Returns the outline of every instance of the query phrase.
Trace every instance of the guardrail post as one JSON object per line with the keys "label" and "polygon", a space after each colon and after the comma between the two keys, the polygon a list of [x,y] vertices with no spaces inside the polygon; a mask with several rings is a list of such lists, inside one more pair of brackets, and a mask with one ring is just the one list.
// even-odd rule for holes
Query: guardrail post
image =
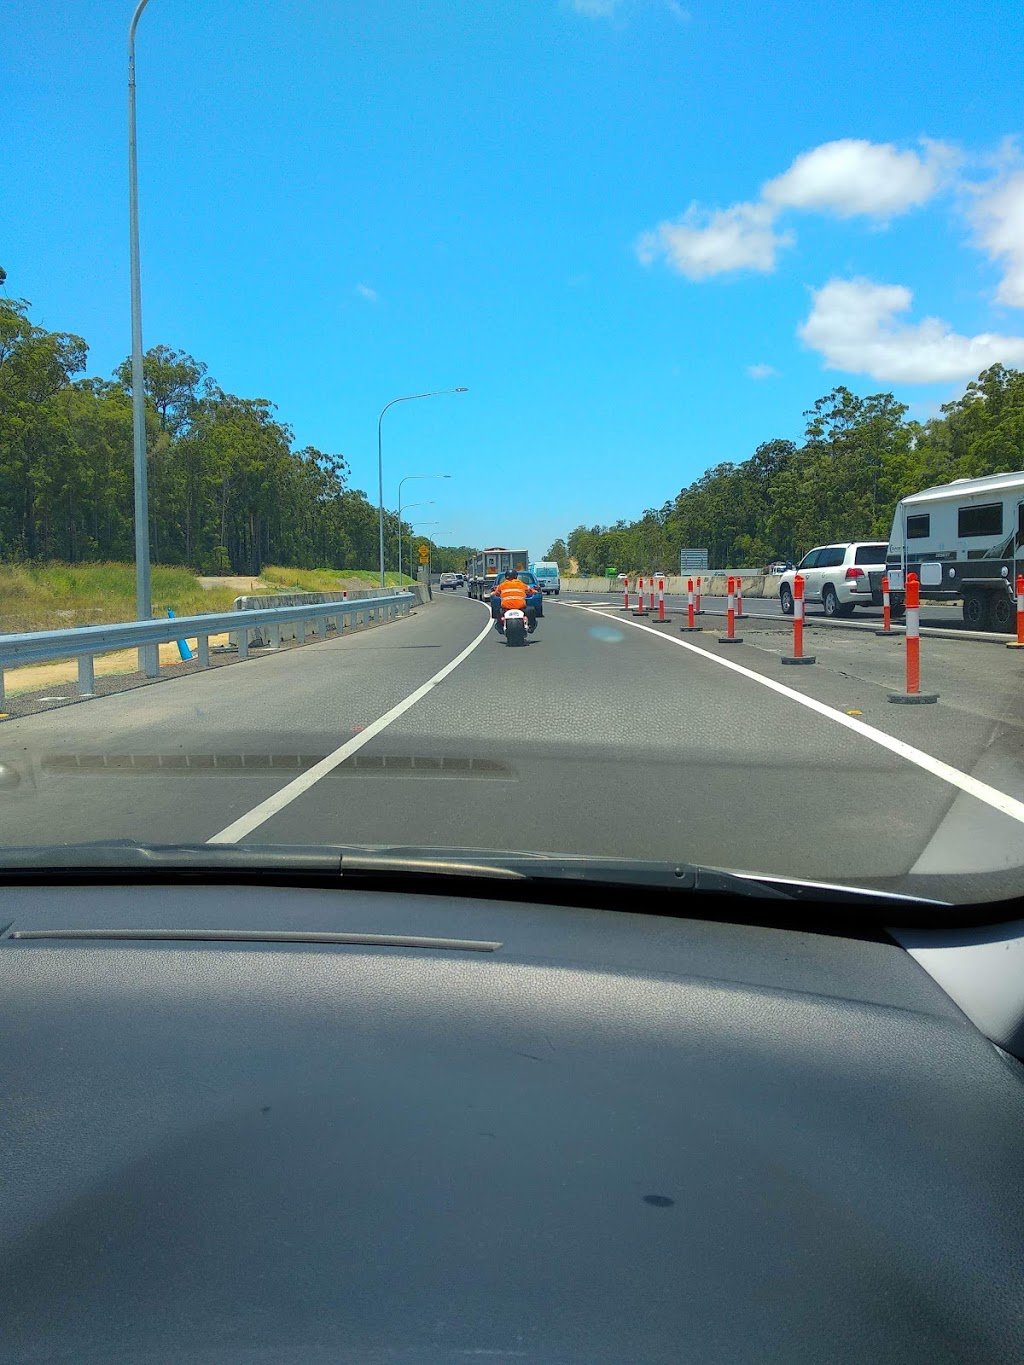
{"label": "guardrail post", "polygon": [[248,658],[248,649],[249,645],[248,628],[238,631],[238,658],[243,659]]}
{"label": "guardrail post", "polygon": [[209,668],[210,664],[209,647],[209,635],[199,635],[197,638],[197,654],[199,667],[203,669]]}
{"label": "guardrail post", "polygon": [[94,672],[94,663],[93,656],[88,654],[78,656],[78,692],[80,697],[89,697],[95,695]]}
{"label": "guardrail post", "polygon": [[306,642],[306,621],[301,619],[296,622],[296,632],[298,643],[303,646]]}
{"label": "guardrail post", "polygon": [[317,619],[316,624],[317,634],[321,640],[326,640],[327,634],[327,617],[322,617]]}
{"label": "guardrail post", "polygon": [[0,711],[4,710],[6,704],[5,699],[4,669],[0,666]]}
{"label": "guardrail post", "polygon": [[138,671],[142,672],[147,678],[156,678],[159,674],[159,645],[143,645],[138,648]]}
{"label": "guardrail post", "polygon": [[281,624],[275,623],[271,625],[270,634],[271,648],[278,650],[281,648]]}

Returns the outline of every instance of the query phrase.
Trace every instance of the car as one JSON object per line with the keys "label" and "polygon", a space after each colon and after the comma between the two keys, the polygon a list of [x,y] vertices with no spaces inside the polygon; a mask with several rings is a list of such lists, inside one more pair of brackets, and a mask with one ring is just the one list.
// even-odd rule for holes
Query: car
{"label": "car", "polygon": [[780,604],[783,614],[792,615],[794,599],[793,581],[799,572],[804,581],[804,601],[820,602],[827,617],[839,617],[851,615],[856,606],[882,605],[881,579],[884,574],[888,542],[867,542],[846,542],[816,547],[806,554],[796,568],[783,574],[779,587]]}
{"label": "car", "polygon": [[790,562],[784,561],[777,561],[767,566],[764,571],[765,575],[780,575],[790,571],[794,567]]}
{"label": "car", "polygon": [[465,575],[460,572],[455,572],[455,578],[458,586],[463,586],[465,582]]}
{"label": "car", "polygon": [[[538,619],[543,617],[543,593],[534,574],[528,571],[520,571],[516,576],[527,585],[527,606],[533,610]],[[492,591],[491,597],[495,596]]]}
{"label": "car", "polygon": [[442,591],[446,589],[456,590],[458,586],[458,577],[455,573],[447,572],[441,574],[439,586]]}

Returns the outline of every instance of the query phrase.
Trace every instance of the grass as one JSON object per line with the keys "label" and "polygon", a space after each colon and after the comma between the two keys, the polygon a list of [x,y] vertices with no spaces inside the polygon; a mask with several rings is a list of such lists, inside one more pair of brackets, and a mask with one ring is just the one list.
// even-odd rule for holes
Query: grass
{"label": "grass", "polygon": [[[77,625],[102,624],[135,619],[134,567],[130,564],[103,562],[72,565],[59,563],[37,564],[0,564],[0,633],[59,629]],[[170,606],[178,616],[230,609],[236,593],[228,588],[204,589],[188,569],[153,566],[152,573],[152,594],[154,613],[163,614]]]}
{"label": "grass", "polygon": [[[18,633],[133,620],[135,616],[134,565],[127,563],[104,562],[76,564],[0,564],[0,633]],[[163,615],[170,606],[178,616],[230,610],[238,591],[229,587],[203,588],[195,574],[184,568],[154,566],[152,570],[152,597],[154,614]],[[270,566],[260,576],[273,590],[329,591],[358,582],[377,583],[377,575],[372,571],[303,570]],[[388,584],[398,584],[398,574],[387,574]]]}
{"label": "grass", "polygon": [[[372,570],[351,570],[301,569],[276,566],[265,566],[261,575],[264,581],[277,589],[291,589],[307,592],[328,592],[340,587],[350,587],[357,584],[376,586],[379,582],[379,572]],[[385,576],[386,585],[394,586],[415,582],[407,575],[387,572]]]}

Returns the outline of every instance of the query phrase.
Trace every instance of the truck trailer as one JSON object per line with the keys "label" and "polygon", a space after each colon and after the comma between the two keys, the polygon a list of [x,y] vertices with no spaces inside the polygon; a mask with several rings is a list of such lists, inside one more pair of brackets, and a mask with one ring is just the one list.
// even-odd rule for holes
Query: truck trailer
{"label": "truck trailer", "polygon": [[482,600],[490,597],[496,582],[509,569],[520,571],[528,570],[530,559],[528,551],[503,547],[488,547],[466,560],[466,586],[468,595]]}
{"label": "truck trailer", "polygon": [[1004,632],[1015,629],[1015,581],[1024,570],[1024,470],[970,479],[961,479],[905,497],[896,506],[886,563],[892,606],[903,609],[906,574],[917,573],[923,597],[935,600],[962,600],[964,622],[976,629]]}

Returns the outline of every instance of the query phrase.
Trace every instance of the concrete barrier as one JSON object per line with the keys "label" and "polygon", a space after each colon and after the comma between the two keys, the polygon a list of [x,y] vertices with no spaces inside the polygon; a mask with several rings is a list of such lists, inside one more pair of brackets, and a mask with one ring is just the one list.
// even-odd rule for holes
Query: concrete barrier
{"label": "concrete barrier", "polygon": [[[723,597],[727,595],[727,580],[730,575],[741,577],[743,581],[743,595],[752,599],[778,597],[780,575],[764,575],[751,570],[740,569],[702,574],[702,596]],[[622,594],[622,584],[618,579],[598,578],[562,578],[561,585],[563,592],[581,593]],[[688,577],[673,575],[665,578],[665,590],[667,594],[686,594]],[[636,576],[630,576],[630,593],[636,592]]]}

